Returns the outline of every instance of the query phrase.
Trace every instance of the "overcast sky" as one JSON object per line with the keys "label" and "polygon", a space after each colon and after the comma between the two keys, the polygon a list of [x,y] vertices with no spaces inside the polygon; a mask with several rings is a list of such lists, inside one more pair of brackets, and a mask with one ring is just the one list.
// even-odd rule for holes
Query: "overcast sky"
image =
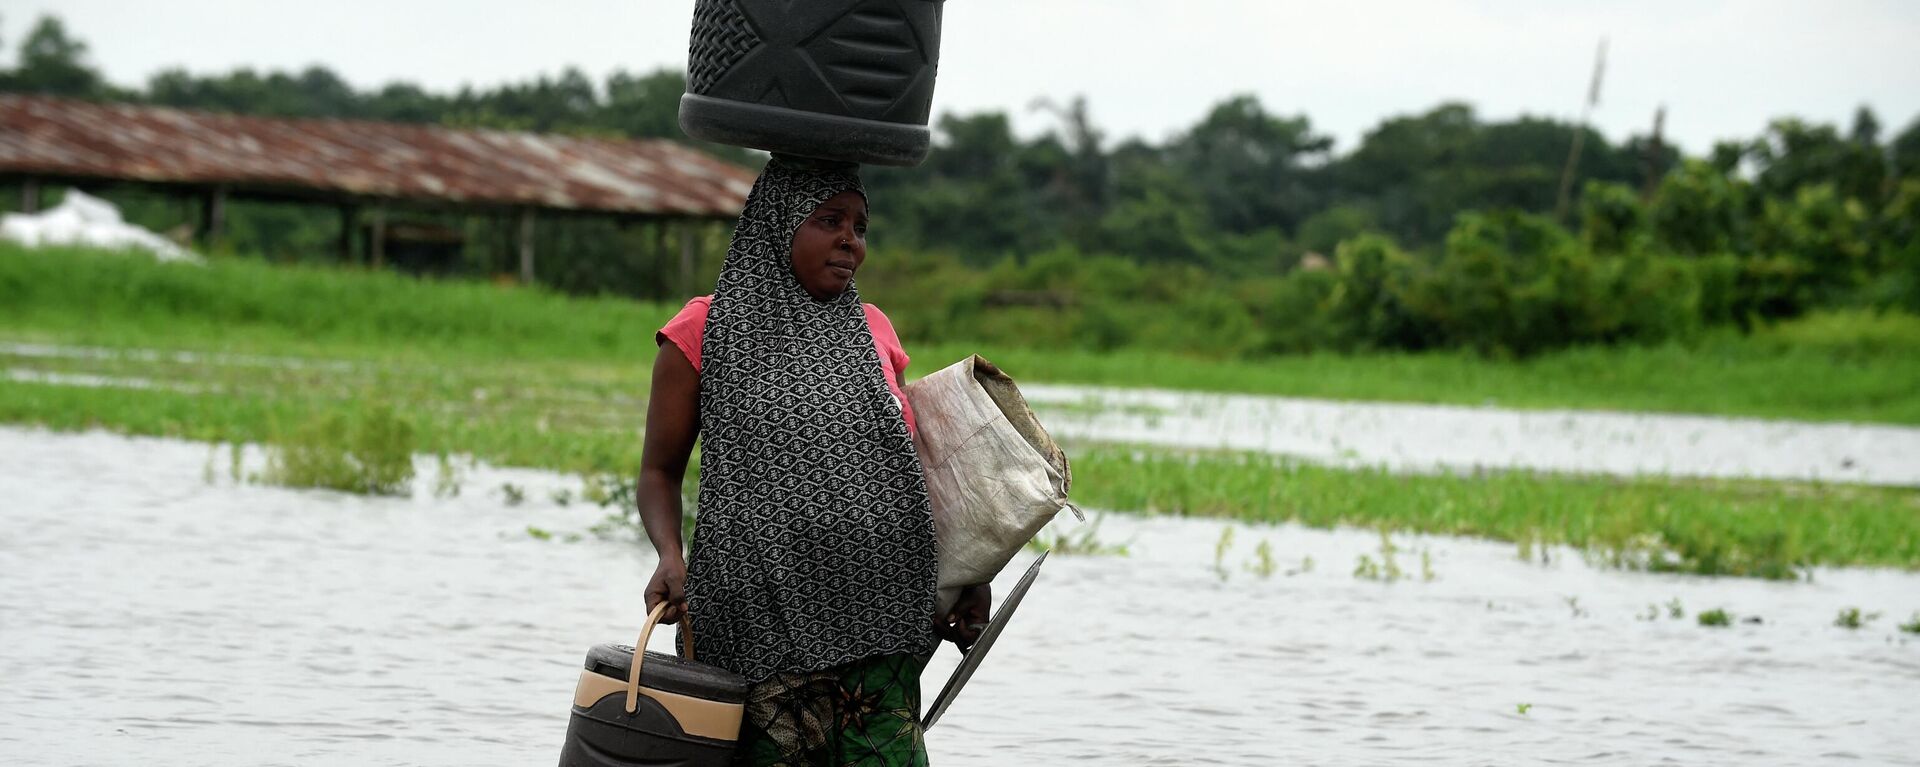
{"label": "overcast sky", "polygon": [[[1158,141],[1196,121],[1210,105],[1233,93],[1252,92],[1275,113],[1305,113],[1345,151],[1383,117],[1422,110],[1445,100],[1467,100],[1492,119],[1520,114],[1577,117],[1599,38],[1610,39],[1609,63],[1595,125],[1616,140],[1649,128],[1657,105],[1668,106],[1667,139],[1697,153],[1717,139],[1756,136],[1770,118],[1789,114],[1845,124],[1859,104],[1873,107],[1889,132],[1920,116],[1920,3],[1912,0],[1559,2],[1544,0],[1282,2],[1270,0],[949,0],[935,111],[1009,110],[1024,134],[1047,129],[1051,118],[1027,109],[1035,97],[1088,97],[1095,121],[1112,137],[1139,136]],[[0,0],[0,42],[7,60],[34,17],[55,12],[91,47],[92,60],[113,82],[134,86],[159,69],[177,66],[204,73],[241,67],[292,69],[320,62],[362,88],[405,79],[436,90],[520,80],[575,65],[598,79],[610,71],[684,67],[692,0],[313,0]]]}

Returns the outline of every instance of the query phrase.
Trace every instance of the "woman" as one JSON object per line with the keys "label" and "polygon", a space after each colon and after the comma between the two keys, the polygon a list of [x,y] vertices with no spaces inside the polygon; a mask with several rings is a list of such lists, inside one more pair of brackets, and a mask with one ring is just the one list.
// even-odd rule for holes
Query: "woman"
{"label": "woman", "polygon": [[[864,261],[868,206],[853,167],[776,156],[756,181],[743,210],[712,298],[695,299],[660,331],[638,491],[640,515],[661,560],[646,592],[647,607],[666,601],[665,623],[688,616],[697,659],[737,672],[753,682],[740,743],[742,764],[915,765],[927,762],[919,721],[919,672],[940,636],[967,647],[987,614],[987,587],[970,588],[947,615],[935,616],[935,540],[927,492],[911,439],[912,413],[902,392],[907,358],[883,313],[860,302],[852,278]],[[680,488],[697,434],[702,445],[697,524],[690,558],[682,558]]]}

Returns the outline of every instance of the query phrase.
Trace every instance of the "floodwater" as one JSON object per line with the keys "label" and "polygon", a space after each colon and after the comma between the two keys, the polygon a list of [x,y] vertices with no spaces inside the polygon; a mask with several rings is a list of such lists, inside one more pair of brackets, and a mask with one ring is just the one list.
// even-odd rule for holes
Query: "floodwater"
{"label": "floodwater", "polygon": [[[1241,525],[1216,561],[1224,523],[1103,514],[1098,536],[1127,556],[1053,556],[990,659],[928,738],[935,765],[1100,764],[1658,763],[1768,765],[1917,763],[1920,638],[1894,628],[1920,608],[1920,573],[1822,569],[1811,582],[1784,583],[1601,571],[1557,550],[1550,564],[1520,562],[1512,545],[1448,538],[1395,538],[1407,580],[1387,584],[1353,576],[1359,557],[1381,558],[1375,533]],[[576,480],[532,471],[469,469],[459,497],[435,498],[430,461],[412,499],[382,499],[234,483],[225,452],[198,443],[0,428],[0,761],[10,764],[377,765],[551,764],[556,760],[579,663],[590,644],[628,639],[638,627],[651,556],[628,538],[563,540],[595,522],[600,510],[551,498]],[[1845,606],[1883,614],[1855,631],[1833,625]],[[956,659],[948,647],[928,671],[929,700]],[[1734,614],[1732,627],[1702,628],[1693,614],[1716,607]],[[509,506],[500,485],[525,487],[526,502]],[[1024,554],[1004,573],[1001,590],[1025,567]],[[553,541],[528,536],[529,524],[555,532]],[[1674,599],[1687,617],[1667,617]]]}
{"label": "floodwater", "polygon": [[1920,485],[1920,428],[1892,426],[1577,410],[1512,410],[1484,407],[1347,402],[1281,397],[1031,384],[1021,390],[1057,437],[1200,449],[1226,448],[1282,454],[1340,466],[1382,466],[1396,471],[1423,472],[1493,468],[1600,474],[1803,480],[1888,485]]}

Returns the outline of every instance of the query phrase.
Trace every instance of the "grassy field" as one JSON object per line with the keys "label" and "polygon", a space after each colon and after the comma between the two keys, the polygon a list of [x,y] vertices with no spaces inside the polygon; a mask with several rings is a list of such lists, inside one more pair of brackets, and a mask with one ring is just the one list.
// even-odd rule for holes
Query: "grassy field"
{"label": "grassy field", "polygon": [[[652,332],[679,307],[609,299],[579,298],[486,283],[421,281],[388,273],[268,265],[251,259],[226,259],[198,268],[74,251],[31,252],[0,243],[0,341],[483,366],[560,363],[619,371],[620,380],[644,383],[654,352]],[[1354,400],[1382,400],[1537,408],[1589,408],[1920,424],[1920,317],[1847,313],[1821,315],[1747,335],[1722,331],[1684,346],[1575,349],[1523,360],[1491,360],[1464,353],[1308,355],[1244,361],[1207,359],[1145,349],[1099,353],[1069,349],[1028,349],[956,339],[907,339],[920,374],[975,351],[995,360],[1021,380],[1256,393]]]}
{"label": "grassy field", "polygon": [[[78,253],[31,254],[0,248],[0,422],[181,437],[212,442],[299,443],[347,424],[380,423],[374,451],[385,456],[460,452],[494,463],[580,473],[598,482],[636,467],[653,346],[650,334],[672,310],[611,299],[575,299],[511,287],[423,282],[392,275],[277,267],[234,261],[193,269]],[[1102,508],[1479,536],[1533,546],[1564,544],[1625,567],[1781,578],[1821,564],[1920,567],[1920,491],[1785,483],[1617,479],[1524,473],[1414,476],[1324,468],[1266,456],[1093,445],[1073,446],[1077,500]],[[1910,318],[1819,317],[1749,338],[1712,340],[1699,349],[1588,350],[1525,362],[1495,362],[1454,355],[1305,358],[1245,363],[1192,361],[1170,355],[982,350],[1023,378],[1335,396],[1559,406],[1587,405],[1920,422]],[[921,373],[972,346],[916,346]]]}

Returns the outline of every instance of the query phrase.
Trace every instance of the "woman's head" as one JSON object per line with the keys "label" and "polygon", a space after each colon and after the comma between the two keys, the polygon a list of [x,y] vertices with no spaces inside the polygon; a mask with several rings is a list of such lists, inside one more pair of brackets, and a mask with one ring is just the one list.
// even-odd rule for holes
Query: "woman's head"
{"label": "woman's head", "polygon": [[729,295],[762,312],[781,305],[778,315],[810,305],[824,311],[831,305],[859,312],[859,299],[851,274],[864,259],[867,212],[864,191],[854,165],[775,155],[763,170],[746,199],[715,290],[715,307],[729,303]]}
{"label": "woman's head", "polygon": [[793,274],[807,293],[817,301],[831,300],[846,291],[866,255],[865,237],[868,221],[866,198],[859,191],[850,189],[836,194],[824,201],[801,222],[793,235],[791,261]]}

